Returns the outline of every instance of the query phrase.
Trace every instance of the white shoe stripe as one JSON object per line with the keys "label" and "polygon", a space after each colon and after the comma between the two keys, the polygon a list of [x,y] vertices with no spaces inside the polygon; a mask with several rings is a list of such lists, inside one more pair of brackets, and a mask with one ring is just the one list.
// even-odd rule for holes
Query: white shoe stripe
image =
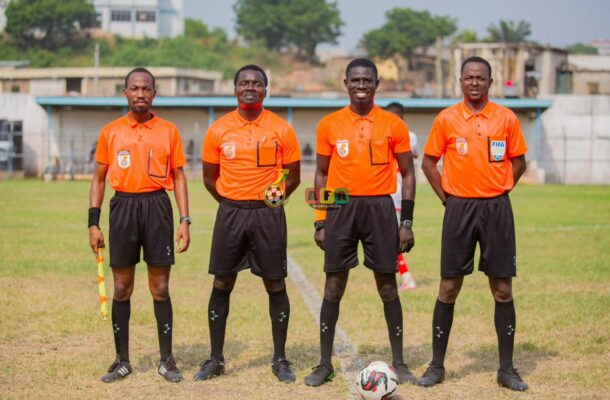
{"label": "white shoe stripe", "polygon": [[124,365],[123,367],[122,367],[117,371],[119,375],[123,376],[127,375],[129,371],[128,370]]}
{"label": "white shoe stripe", "polygon": [[163,376],[167,371],[167,370],[164,366],[160,366],[159,371]]}

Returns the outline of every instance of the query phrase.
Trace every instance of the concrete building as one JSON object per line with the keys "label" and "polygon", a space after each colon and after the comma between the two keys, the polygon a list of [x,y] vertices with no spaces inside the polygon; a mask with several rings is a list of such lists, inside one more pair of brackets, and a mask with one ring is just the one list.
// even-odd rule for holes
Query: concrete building
{"label": "concrete building", "polygon": [[184,30],[183,0],[93,0],[96,11],[97,28],[104,32],[108,32],[129,38],[141,38],[146,37],[151,38],[174,37],[182,35]]}
{"label": "concrete building", "polygon": [[[124,77],[133,68],[129,67],[79,68],[22,68],[9,67],[0,69],[0,93],[27,93],[37,96],[61,96],[65,95],[88,96],[116,96],[121,95],[124,84]],[[222,76],[221,72],[168,67],[150,67],[151,72],[156,76],[157,96],[202,96],[216,94],[220,91],[222,84]]]}
{"label": "concrete building", "polygon": [[610,55],[583,55],[569,54],[567,61],[567,65],[560,73],[565,77],[564,81],[568,82],[569,86],[558,91],[559,93],[581,95],[594,95],[598,94],[605,95],[610,95]]}
{"label": "concrete building", "polygon": [[459,80],[461,63],[471,56],[481,56],[490,62],[492,69],[492,77],[495,83],[490,90],[490,95],[494,97],[529,97],[546,96],[556,94],[559,80],[559,73],[567,64],[567,54],[565,50],[526,43],[464,43],[456,46],[453,53],[453,63],[454,77],[453,96],[460,97],[461,93]]}

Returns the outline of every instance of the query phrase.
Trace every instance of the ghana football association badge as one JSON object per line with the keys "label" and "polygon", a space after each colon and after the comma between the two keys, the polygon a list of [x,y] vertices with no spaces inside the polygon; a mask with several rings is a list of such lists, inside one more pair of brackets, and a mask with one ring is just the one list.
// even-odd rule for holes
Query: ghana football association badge
{"label": "ghana football association badge", "polygon": [[458,154],[463,155],[463,156],[468,154],[468,143],[466,138],[464,138],[458,137],[460,138],[456,138],[456,149],[458,153]]}
{"label": "ghana football association badge", "polygon": [[228,159],[234,159],[236,154],[236,144],[233,142],[227,142],[222,144],[224,156]]}
{"label": "ghana football association badge", "polygon": [[130,166],[130,152],[128,151],[119,151],[118,154],[118,164],[120,168],[125,169],[129,168]]}
{"label": "ghana football association badge", "polygon": [[263,192],[263,200],[267,206],[272,207],[279,207],[284,203],[285,199],[285,195],[281,185],[277,184],[272,184],[266,188]]}
{"label": "ghana football association badge", "polygon": [[348,156],[349,152],[349,140],[337,140],[336,145],[336,150],[339,157],[344,158]]}

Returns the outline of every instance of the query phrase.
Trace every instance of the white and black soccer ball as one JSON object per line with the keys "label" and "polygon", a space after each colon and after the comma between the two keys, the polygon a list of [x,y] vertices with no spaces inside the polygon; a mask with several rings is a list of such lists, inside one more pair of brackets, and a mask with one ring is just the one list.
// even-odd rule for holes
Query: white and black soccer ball
{"label": "white and black soccer ball", "polygon": [[284,193],[281,186],[273,184],[266,188],[263,193],[263,199],[266,204],[271,207],[277,207],[281,205],[284,201]]}
{"label": "white and black soccer ball", "polygon": [[397,390],[399,384],[397,375],[394,369],[386,363],[382,361],[374,361],[359,372],[356,378],[356,391],[362,400],[382,400],[391,399]]}

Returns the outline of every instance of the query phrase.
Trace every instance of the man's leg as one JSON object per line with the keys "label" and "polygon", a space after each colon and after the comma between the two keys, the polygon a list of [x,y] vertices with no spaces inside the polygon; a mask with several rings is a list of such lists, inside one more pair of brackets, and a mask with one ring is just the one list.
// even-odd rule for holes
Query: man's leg
{"label": "man's leg", "polygon": [[393,365],[397,372],[401,383],[408,382],[415,383],[416,379],[410,371],[404,362],[403,353],[403,323],[402,308],[398,292],[395,274],[374,272],[375,279],[378,292],[384,304],[384,311],[392,353],[393,361]]}
{"label": "man's leg", "polygon": [[210,296],[208,310],[208,320],[210,336],[211,350],[210,359],[203,363],[200,370],[195,375],[194,380],[206,380],[224,373],[224,360],[223,351],[226,329],[226,322],[228,317],[230,306],[230,296],[235,284],[237,274],[223,276],[215,276],[213,286],[212,292]]}
{"label": "man's leg", "polygon": [[286,358],[285,350],[290,312],[290,303],[287,293],[284,279],[263,279],[264,284],[269,297],[269,313],[271,322],[274,350],[272,370],[281,382],[287,383],[296,381],[296,376],[292,370],[290,364]]}
{"label": "man's leg", "polygon": [[455,278],[441,278],[439,286],[439,291],[433,314],[432,329],[432,340],[433,354],[432,361],[422,377],[418,382],[419,385],[427,387],[432,386],[444,380],[444,361],[453,320],[455,302],[461,289],[463,282],[463,277]]}
{"label": "man's leg", "polygon": [[517,391],[524,391],[528,389],[528,385],[521,378],[513,366],[513,360],[514,340],[516,332],[516,318],[514,305],[512,295],[512,278],[495,278],[489,277],[489,285],[495,300],[495,305],[494,322],[498,340],[499,360],[498,383],[501,385]]}
{"label": "man's leg", "polygon": [[320,363],[309,376],[304,379],[307,386],[319,386],[325,382],[331,380],[334,376],[334,370],[332,364],[332,355],[335,329],[339,314],[340,302],[345,291],[349,275],[349,270],[338,272],[327,272],[326,275],[324,296],[321,308],[320,317],[320,342],[321,356]]}
{"label": "man's leg", "polygon": [[135,266],[112,268],[114,287],[114,291],[112,307],[112,322],[116,354],[116,360],[110,367],[107,373],[102,377],[102,381],[108,383],[121,379],[131,373],[132,369],[129,358],[129,323],[131,310],[130,305],[130,298],[134,288]]}

